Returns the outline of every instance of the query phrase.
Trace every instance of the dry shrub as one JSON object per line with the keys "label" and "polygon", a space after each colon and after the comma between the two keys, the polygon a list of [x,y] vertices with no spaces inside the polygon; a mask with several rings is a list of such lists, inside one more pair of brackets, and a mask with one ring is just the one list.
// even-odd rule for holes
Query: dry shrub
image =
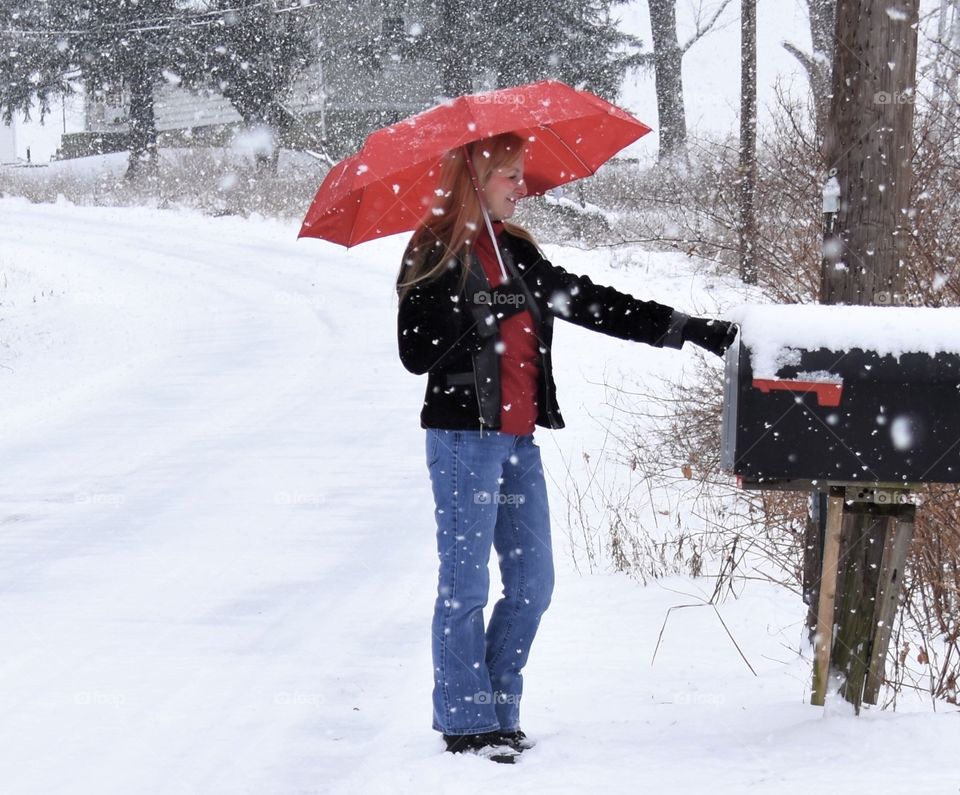
{"label": "dry shrub", "polygon": [[[612,456],[628,476],[626,488],[610,489],[603,477],[591,476],[592,487],[574,489],[569,518],[592,567],[600,565],[605,554],[614,567],[646,581],[672,572],[714,577],[731,591],[738,578],[762,577],[801,592],[808,496],[802,492],[738,492],[719,468],[721,395],[712,373],[704,367],[695,383],[664,384],[615,403],[622,419],[612,431]],[[609,236],[620,242],[644,243],[655,249],[676,250],[714,262],[718,270],[737,272],[737,156],[734,142],[694,141],[689,162],[602,175],[588,192],[587,200],[604,204],[603,191],[620,191],[620,202],[611,202]],[[914,688],[955,705],[960,664],[960,507],[957,487],[932,485],[920,488],[916,531],[903,579],[903,597],[887,665],[888,705],[894,705],[902,688]],[[808,109],[783,99],[773,126],[759,142],[757,263],[760,287],[771,302],[815,302],[820,281],[821,189],[825,171],[810,125]],[[903,223],[909,239],[902,304],[920,306],[957,305],[960,294],[956,251],[960,248],[960,107],[955,101],[949,110],[920,102],[916,108],[913,201]],[[668,527],[658,526],[658,494],[675,494],[667,500]],[[585,504],[607,513],[600,519],[579,508]]]}
{"label": "dry shrub", "polygon": [[[715,263],[732,275],[738,268],[739,188],[738,142],[694,137],[690,142],[688,158],[643,169],[635,168],[632,175],[625,164],[597,174],[587,188],[587,200],[617,210],[611,233],[618,242],[643,243],[659,250],[674,250]],[[819,283],[822,175],[823,171],[808,118],[809,109],[780,93],[778,112],[758,140],[758,172],[756,204],[759,209],[756,254],[760,286],[773,302],[801,302],[814,300]],[[610,194],[619,193],[620,201],[611,201]]]}
{"label": "dry shrub", "polygon": [[[584,484],[568,473],[566,487],[567,517],[576,560],[584,560],[591,569],[609,565],[645,583],[674,573],[717,579],[715,587],[732,586],[735,580],[757,579],[772,580],[799,593],[807,497],[789,492],[748,492],[738,489],[731,476],[719,470],[720,428],[719,373],[705,361],[683,382],[660,381],[639,391],[606,385],[615,418],[597,461],[587,460],[589,474]],[[616,462],[614,475],[604,467],[604,458]]]}
{"label": "dry shrub", "polygon": [[[735,595],[747,579],[774,582],[796,593],[800,613],[809,495],[800,491],[741,491],[719,467],[721,407],[717,372],[705,364],[684,382],[663,381],[641,392],[607,386],[616,415],[604,450],[626,482],[613,482],[597,460],[585,485],[578,485],[568,476],[567,523],[579,542],[574,546],[592,569],[609,565],[645,583],[674,573],[710,579],[714,603],[727,595]],[[927,693],[932,699],[957,704],[960,661],[960,498],[956,486],[932,485],[920,490],[915,534],[903,576],[902,597],[886,666],[886,706],[896,707],[898,696],[905,688]]]}
{"label": "dry shrub", "polygon": [[38,203],[50,203],[62,198],[81,206],[147,206],[198,210],[211,215],[260,215],[285,219],[301,219],[328,169],[324,164],[308,156],[286,150],[282,152],[277,173],[257,166],[250,157],[226,149],[197,148],[162,151],[155,173],[133,180],[125,179],[126,154],[55,163],[47,167],[0,169],[0,195],[21,196]]}
{"label": "dry shrub", "polygon": [[960,673],[960,528],[956,522],[960,511],[960,499],[955,486],[931,486],[924,490],[918,508],[914,539],[904,576],[904,598],[901,604],[897,631],[892,648],[894,652],[888,678],[896,685],[894,690],[907,684],[953,704],[958,704],[958,677]]}

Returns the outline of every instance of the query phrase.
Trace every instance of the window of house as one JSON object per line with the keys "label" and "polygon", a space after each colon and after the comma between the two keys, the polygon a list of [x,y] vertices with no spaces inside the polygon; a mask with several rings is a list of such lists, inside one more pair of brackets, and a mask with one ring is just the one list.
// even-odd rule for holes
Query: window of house
{"label": "window of house", "polygon": [[403,38],[404,32],[404,24],[402,16],[392,15],[394,16],[384,16],[381,25],[381,31],[383,38],[386,42],[396,42]]}

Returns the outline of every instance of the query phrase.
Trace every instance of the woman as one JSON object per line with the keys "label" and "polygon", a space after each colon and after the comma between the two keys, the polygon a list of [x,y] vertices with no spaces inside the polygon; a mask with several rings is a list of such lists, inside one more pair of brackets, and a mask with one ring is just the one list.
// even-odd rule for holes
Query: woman
{"label": "woman", "polygon": [[[410,372],[429,375],[420,421],[426,432],[426,455],[436,506],[439,580],[433,620],[433,729],[442,732],[448,751],[476,753],[499,762],[511,762],[532,743],[518,727],[523,670],[541,618],[550,601],[554,581],[549,514],[540,452],[533,435],[535,427],[563,428],[551,366],[552,327],[554,316],[615,337],[678,349],[688,340],[722,356],[736,331],[729,323],[689,317],[653,301],[641,301],[547,262],[529,232],[507,221],[525,194],[523,139],[509,132],[450,152],[444,159],[437,202],[411,238],[398,277],[398,340],[401,361]],[[491,546],[496,549],[504,589],[485,629],[483,614],[489,591],[488,563]]]}

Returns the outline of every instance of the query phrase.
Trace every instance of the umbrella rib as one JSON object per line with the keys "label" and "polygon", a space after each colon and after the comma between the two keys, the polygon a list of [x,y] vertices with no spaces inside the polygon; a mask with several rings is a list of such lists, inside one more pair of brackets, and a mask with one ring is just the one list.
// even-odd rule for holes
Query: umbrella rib
{"label": "umbrella rib", "polygon": [[[414,181],[403,194],[395,194],[397,200],[391,204],[376,218],[367,224],[362,233],[357,238],[357,243],[366,241],[366,236],[370,231],[375,229],[377,224],[393,210],[398,203],[402,205],[404,209],[412,213],[414,212],[407,203],[403,201],[403,195],[406,195],[418,182]],[[359,209],[368,191],[373,184],[386,185],[386,179],[381,177],[377,177],[375,183],[371,182],[363,187],[358,205],[358,211],[351,230],[350,239],[353,240],[357,229],[357,223],[361,216]]]}
{"label": "umbrella rib", "polygon": [[[404,201],[404,197],[409,194],[424,176],[428,174],[431,169],[437,168],[442,158],[442,155],[435,160],[429,163],[419,178],[413,181],[402,194],[396,194],[396,201],[377,217],[374,221],[370,223],[364,231],[363,236],[370,232],[384,217],[390,213],[397,203],[401,204],[407,211],[414,215],[419,219],[423,214],[416,211],[412,208]],[[383,185],[388,184],[385,178],[377,177],[376,182]],[[366,192],[370,185],[366,185],[363,189],[364,193],[361,197],[361,201]],[[351,231],[351,239],[353,236],[352,232],[355,231],[356,223]],[[359,211],[357,216],[359,219]]]}
{"label": "umbrella rib", "polygon": [[[392,204],[375,219],[367,225],[362,234],[357,242],[363,242],[366,236],[370,231],[375,229],[376,225],[393,210],[397,203],[401,204],[407,211],[419,217],[415,210],[410,207],[402,198],[412,191],[419,181],[419,179],[412,182],[406,190],[401,194],[396,194],[396,201]],[[420,180],[431,170],[429,169],[436,167],[437,163],[431,163],[422,174]],[[360,202],[362,204],[363,199],[371,185],[369,184],[364,186]],[[386,179],[378,177],[376,180],[377,184],[386,185]],[[356,229],[356,219],[351,232],[351,240],[353,237],[353,233]],[[360,214],[358,209],[357,218],[359,220]]]}
{"label": "umbrella rib", "polygon": [[[411,208],[403,199],[419,182],[433,168],[437,167],[443,156],[441,153],[435,160],[429,162],[425,170],[418,179],[413,181],[405,191],[401,194],[396,194],[396,201],[392,204],[384,211],[371,223],[366,228],[363,232],[360,242],[370,231],[374,229],[379,222],[390,213],[397,203],[401,204],[407,211],[416,217],[419,221],[423,214]],[[377,177],[376,182],[382,185],[386,185],[386,178]],[[370,186],[365,185],[361,197],[361,204],[364,195]],[[356,221],[351,230],[351,239],[356,228]],[[473,115],[468,104],[465,109]],[[359,219],[360,214],[358,210],[357,218]],[[457,146],[463,145],[461,141]],[[366,138],[369,140],[370,136]]]}
{"label": "umbrella rib", "polygon": [[576,160],[584,169],[586,172],[585,176],[595,173],[595,171],[581,159],[577,152],[572,149],[551,127],[544,126],[539,129],[541,129],[550,133],[556,141],[560,143]]}
{"label": "umbrella rib", "polygon": [[347,238],[347,247],[354,245],[354,236],[361,213],[360,214],[364,198],[365,198],[368,186],[364,186],[361,191],[356,207],[354,215]]}

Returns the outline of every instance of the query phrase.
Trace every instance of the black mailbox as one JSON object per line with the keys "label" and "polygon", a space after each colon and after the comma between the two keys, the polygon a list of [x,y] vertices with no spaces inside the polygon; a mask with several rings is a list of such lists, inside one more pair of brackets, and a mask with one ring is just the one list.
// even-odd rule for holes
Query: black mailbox
{"label": "black mailbox", "polygon": [[[721,464],[747,488],[824,486],[831,481],[893,484],[960,483],[960,310],[872,307],[789,306],[737,309],[730,315],[742,327],[738,341],[726,354]],[[837,324],[836,342],[830,342],[831,322]],[[769,354],[777,345],[776,338],[782,339],[778,356]]]}

